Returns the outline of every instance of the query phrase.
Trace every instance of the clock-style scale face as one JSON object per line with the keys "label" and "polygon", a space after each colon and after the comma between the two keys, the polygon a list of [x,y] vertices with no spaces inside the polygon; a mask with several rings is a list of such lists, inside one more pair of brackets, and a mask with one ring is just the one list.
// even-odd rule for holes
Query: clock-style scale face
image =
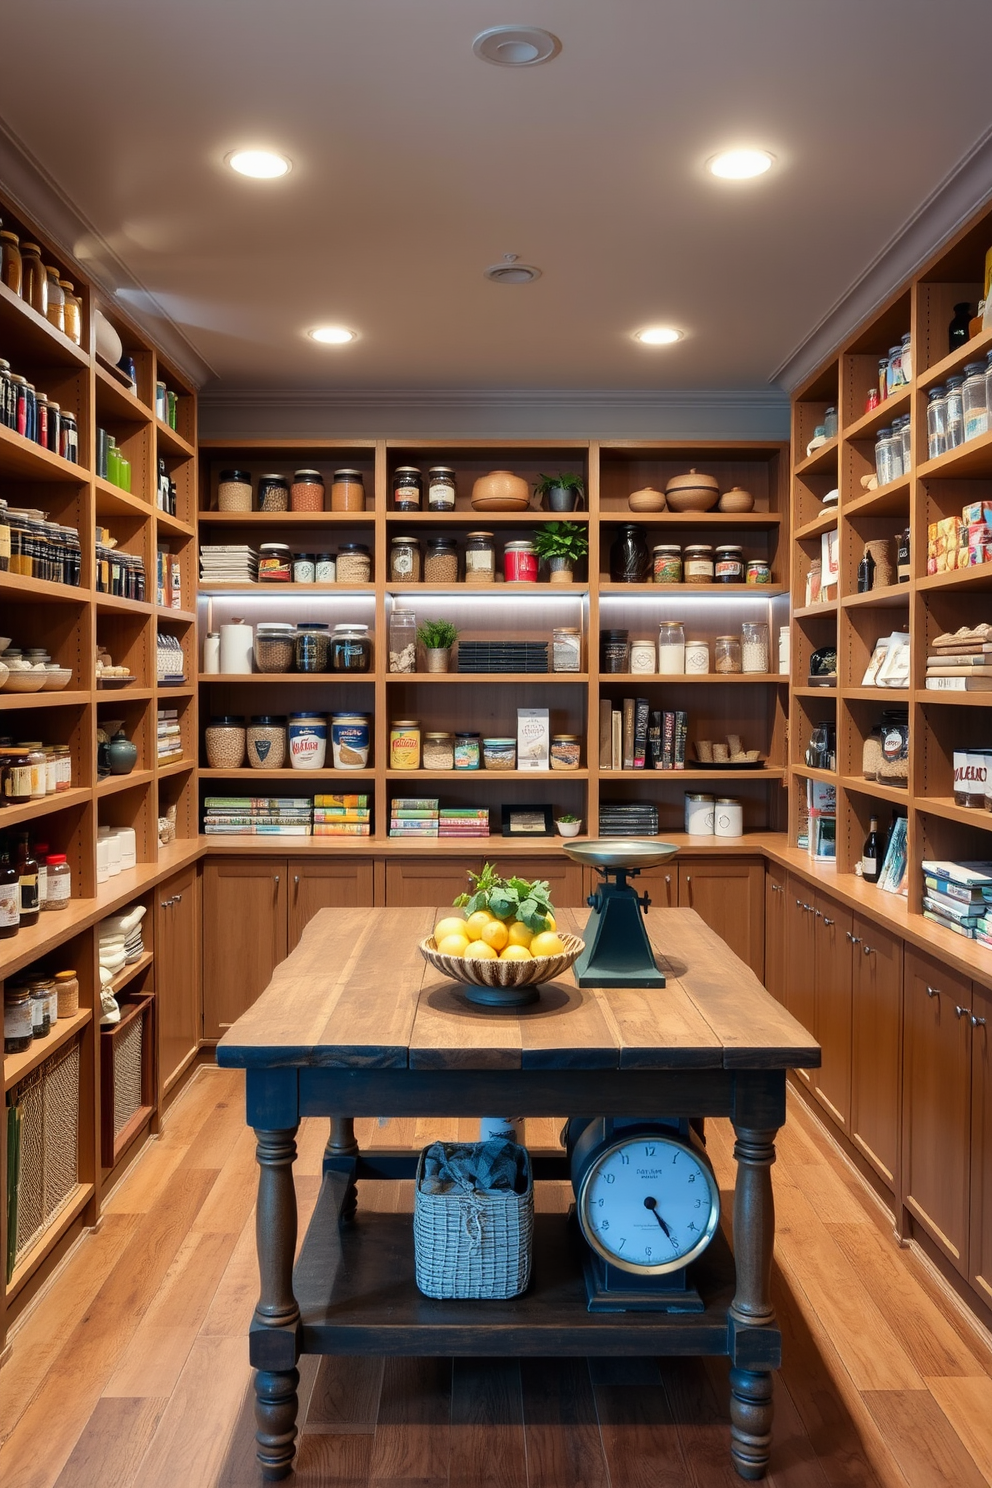
{"label": "clock-style scale face", "polygon": [[585,1239],[603,1259],[621,1270],[640,1275],[661,1275],[684,1268],[705,1249],[714,1234],[719,1218],[719,1191],[708,1165],[687,1143],[658,1134],[633,1133],[619,1136],[593,1159],[583,1177],[577,1198],[578,1216]]}

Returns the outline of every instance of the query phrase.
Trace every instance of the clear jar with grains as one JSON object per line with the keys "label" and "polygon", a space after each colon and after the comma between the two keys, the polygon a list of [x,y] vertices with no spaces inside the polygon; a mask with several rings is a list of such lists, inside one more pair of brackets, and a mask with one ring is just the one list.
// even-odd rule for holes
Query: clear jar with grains
{"label": "clear jar with grains", "polygon": [[295,646],[295,663],[296,671],[302,673],[325,673],[329,671],[330,649],[329,626],[321,622],[301,622],[297,627]]}
{"label": "clear jar with grains", "polygon": [[553,631],[552,646],[552,666],[554,672],[573,672],[577,673],[581,671],[581,633],[578,627],[555,627]]}
{"label": "clear jar with grains", "polygon": [[59,272],[55,266],[46,265],[45,269],[47,280],[47,298],[46,317],[49,323],[65,335],[65,296],[60,283]]}
{"label": "clear jar with grains", "polygon": [[491,584],[496,582],[496,562],[494,533],[485,531],[473,531],[466,534],[465,570],[465,584]]}
{"label": "clear jar with grains", "polygon": [[742,645],[740,636],[726,635],[717,637],[715,643],[715,672],[725,674],[736,674],[742,672]]}
{"label": "clear jar with grains", "polygon": [[439,537],[428,540],[426,557],[424,565],[424,580],[427,584],[436,585],[455,584],[458,579],[458,551],[455,539]]}
{"label": "clear jar with grains", "polygon": [[297,584],[313,584],[315,580],[315,555],[308,553],[298,553],[293,555],[292,568],[293,582]]}
{"label": "clear jar with grains", "polygon": [[285,767],[287,751],[287,722],[285,716],[265,715],[252,715],[246,732],[247,762],[250,768],[280,769]]}
{"label": "clear jar with grains", "polygon": [[416,637],[417,625],[415,613],[411,610],[396,605],[390,613],[388,630],[389,646],[389,672],[394,673],[412,673],[416,671],[417,658],[416,653]]}
{"label": "clear jar with grains", "polygon": [[225,470],[220,473],[217,490],[217,510],[221,512],[250,512],[252,508],[252,485],[250,473],[239,470]]}
{"label": "clear jar with grains", "polygon": [[578,770],[580,763],[581,738],[577,735],[567,734],[553,734],[550,740],[550,768],[554,771],[573,771]]}
{"label": "clear jar with grains", "polygon": [[862,755],[862,772],[864,780],[877,780],[879,767],[882,757],[882,734],[881,725],[874,726],[863,742]]}
{"label": "clear jar with grains", "polygon": [[21,297],[43,318],[47,316],[47,277],[41,258],[40,246],[32,242],[22,241],[21,246],[22,274]]}
{"label": "clear jar with grains", "polygon": [[290,507],[291,511],[314,512],[323,512],[325,503],[325,493],[323,477],[319,471],[314,469],[302,469],[295,472],[290,489]]}
{"label": "clear jar with grains", "polygon": [[970,362],[964,368],[964,381],[962,387],[964,431],[964,440],[968,441],[986,433],[988,428],[984,365],[979,362]]}
{"label": "clear jar with grains", "polygon": [[485,737],[482,742],[484,768],[491,771],[509,771],[516,769],[517,757],[517,742],[515,738],[505,737]]}
{"label": "clear jar with grains", "polygon": [[334,584],[336,580],[336,561],[333,553],[317,553],[315,557],[315,584]]}
{"label": "clear jar with grains", "polygon": [[356,512],[365,510],[365,494],[362,472],[356,469],[340,469],[334,472],[331,489],[331,511]]}
{"label": "clear jar with grains", "polygon": [[422,755],[423,767],[428,770],[445,771],[454,769],[454,735],[449,732],[424,732],[423,738]]}
{"label": "clear jar with grains", "polygon": [[420,543],[417,538],[407,535],[398,535],[392,538],[390,546],[390,581],[396,583],[416,583],[422,580],[422,559]]}
{"label": "clear jar with grains", "polygon": [[767,622],[742,622],[741,633],[742,673],[767,673],[769,669],[769,628]]}
{"label": "clear jar with grains", "polygon": [[682,549],[679,544],[660,544],[653,547],[653,581],[659,584],[678,584],[682,582],[683,574]]}
{"label": "clear jar with grains", "polygon": [[212,769],[236,769],[244,766],[246,745],[246,731],[244,718],[232,715],[219,715],[212,718],[205,731],[205,743],[208,766]]}
{"label": "clear jar with grains", "polygon": [[22,295],[22,260],[18,236],[13,231],[3,230],[0,234],[0,281],[17,296]]}
{"label": "clear jar with grains", "polygon": [[455,470],[450,467],[439,466],[430,468],[428,474],[428,510],[439,512],[449,512],[454,510],[456,499],[456,489]]}
{"label": "clear jar with grains", "polygon": [[293,669],[295,658],[296,626],[285,622],[260,622],[256,625],[253,650],[256,669],[262,673],[287,673]]}
{"label": "clear jar with grains", "polygon": [[4,986],[4,1054],[22,1053],[29,1049],[34,1037],[30,987],[26,984],[7,981]]}
{"label": "clear jar with grains", "polygon": [[76,969],[68,969],[56,973],[54,978],[57,997],[58,1017],[62,1019],[74,1016],[79,1011],[79,984]]}
{"label": "clear jar with grains", "polygon": [[270,473],[259,476],[257,493],[258,509],[264,512],[287,512],[290,506],[290,490],[288,478],[278,473]]}
{"label": "clear jar with grains", "polygon": [[686,545],[683,561],[684,584],[692,586],[710,585],[714,583],[715,571],[714,549],[712,545],[702,544]]}
{"label": "clear jar with grains", "polygon": [[347,585],[368,584],[371,580],[371,560],[368,545],[354,543],[348,543],[341,546],[338,553],[336,565],[336,581],[340,584]]}
{"label": "clear jar with grains", "polygon": [[348,623],[335,624],[330,643],[331,661],[331,671],[338,672],[366,673],[371,669],[372,659],[372,641],[367,627]]}
{"label": "clear jar with grains", "polygon": [[82,321],[81,302],[75,293],[73,282],[60,278],[59,283],[64,293],[65,305],[65,333],[74,344],[81,345],[82,339]]}

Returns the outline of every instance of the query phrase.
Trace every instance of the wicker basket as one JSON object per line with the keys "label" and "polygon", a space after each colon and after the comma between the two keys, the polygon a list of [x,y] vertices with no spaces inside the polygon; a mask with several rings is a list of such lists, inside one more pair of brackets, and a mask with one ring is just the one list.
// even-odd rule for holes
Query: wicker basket
{"label": "wicker basket", "polygon": [[76,1191],[78,1183],[78,1141],[80,1070],[80,1051],[78,1039],[49,1058],[12,1091],[7,1104],[19,1107],[21,1120],[20,1157],[16,1207],[16,1241],[12,1248],[15,1265],[19,1262]]}
{"label": "wicker basket", "polygon": [[154,1070],[152,1060],[153,1047],[150,1022],[154,1000],[153,993],[125,992],[120,998],[121,1018],[118,1024],[101,1028],[101,1156],[104,1166],[113,1167],[125,1149],[150,1116],[154,1105]]}
{"label": "wicker basket", "polygon": [[529,1157],[524,1148],[525,1193],[429,1194],[421,1190],[425,1149],[418,1162],[414,1208],[414,1237],[417,1287],[424,1295],[439,1299],[504,1299],[520,1295],[529,1284],[533,1228],[533,1183]]}

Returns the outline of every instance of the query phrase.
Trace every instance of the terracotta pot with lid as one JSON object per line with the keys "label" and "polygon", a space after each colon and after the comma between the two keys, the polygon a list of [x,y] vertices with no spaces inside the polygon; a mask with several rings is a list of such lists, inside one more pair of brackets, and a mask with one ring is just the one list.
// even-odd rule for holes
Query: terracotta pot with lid
{"label": "terracotta pot with lid", "polygon": [[669,508],[677,512],[702,512],[712,510],[716,505],[719,498],[719,483],[714,476],[699,473],[693,468],[688,473],[671,478],[666,485],[666,497]]}

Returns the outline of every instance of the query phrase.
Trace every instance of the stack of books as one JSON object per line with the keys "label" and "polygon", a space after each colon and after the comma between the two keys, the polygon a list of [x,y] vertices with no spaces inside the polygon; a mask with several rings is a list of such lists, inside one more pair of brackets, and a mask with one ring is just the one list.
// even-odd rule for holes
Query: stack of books
{"label": "stack of books", "polygon": [[658,810],[655,804],[640,802],[615,802],[601,801],[599,813],[599,832],[602,837],[622,837],[653,836],[658,834]]}
{"label": "stack of books", "polygon": [[313,802],[313,836],[369,836],[371,832],[371,814],[368,794],[315,795]]}
{"label": "stack of books", "polygon": [[234,583],[257,583],[259,557],[258,552],[247,545],[202,545],[200,551],[200,579],[209,584]]}
{"label": "stack of books", "polygon": [[437,838],[439,834],[439,800],[435,798],[412,798],[393,798],[390,804],[390,816],[389,837],[402,837]]}
{"label": "stack of books", "polygon": [[684,770],[688,723],[687,712],[681,711],[650,712],[648,700],[643,698],[624,698],[619,708],[614,707],[610,699],[602,699],[600,705],[600,768],[611,770]]}
{"label": "stack of books", "polygon": [[490,836],[489,813],[488,809],[463,808],[446,808],[439,811],[438,836],[443,837],[486,837]]}
{"label": "stack of books", "polygon": [[545,673],[549,671],[548,641],[469,641],[460,641],[458,647],[457,668],[459,672],[534,672]]}
{"label": "stack of books", "polygon": [[992,863],[979,861],[955,861],[923,860],[922,867],[924,882],[923,912],[924,917],[966,938],[974,939],[992,948]]}
{"label": "stack of books", "polygon": [[926,663],[926,686],[928,690],[971,691],[992,691],[992,627],[985,623],[973,628],[965,627],[954,633],[944,633],[931,642]]}
{"label": "stack of books", "polygon": [[183,750],[178,719],[178,710],[174,708],[160,708],[157,714],[157,756],[159,763],[167,762],[182,757]]}
{"label": "stack of books", "polygon": [[164,545],[159,545],[157,552],[156,587],[156,601],[158,605],[178,609],[182,608],[181,560]]}
{"label": "stack of books", "polygon": [[203,830],[207,835],[266,836],[311,836],[312,807],[310,798],[263,798],[210,796],[205,799]]}

